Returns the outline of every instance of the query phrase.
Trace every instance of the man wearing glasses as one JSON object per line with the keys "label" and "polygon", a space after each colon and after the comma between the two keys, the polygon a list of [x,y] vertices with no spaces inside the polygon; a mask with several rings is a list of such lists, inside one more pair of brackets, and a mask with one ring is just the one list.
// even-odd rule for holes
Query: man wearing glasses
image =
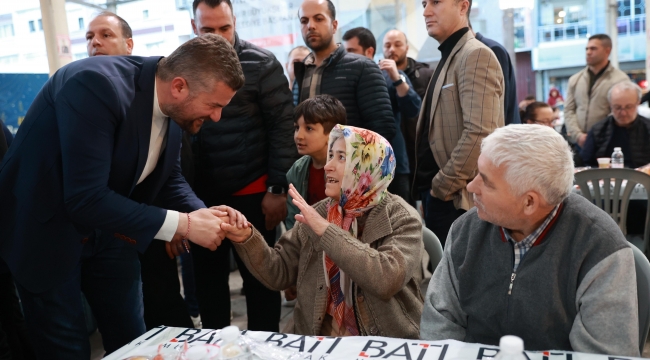
{"label": "man wearing glasses", "polygon": [[586,165],[597,166],[597,158],[604,157],[610,157],[615,147],[621,147],[624,157],[624,166],[630,168],[635,168],[650,163],[650,120],[637,114],[637,108],[640,103],[642,92],[639,86],[630,81],[624,81],[613,86],[609,91],[607,97],[612,113],[607,118],[595,124],[589,132],[583,148],[580,155]]}
{"label": "man wearing glasses", "polygon": [[552,108],[549,104],[542,102],[533,102],[527,106],[523,119],[525,124],[535,124],[542,125],[554,128],[555,116]]}

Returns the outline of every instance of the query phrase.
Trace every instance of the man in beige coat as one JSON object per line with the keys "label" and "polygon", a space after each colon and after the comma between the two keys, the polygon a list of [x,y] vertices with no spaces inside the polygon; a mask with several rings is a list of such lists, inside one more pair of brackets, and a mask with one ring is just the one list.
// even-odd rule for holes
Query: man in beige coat
{"label": "man in beige coat", "polygon": [[471,0],[444,0],[440,1],[426,0],[424,14],[428,34],[439,42],[442,55],[425,95],[417,126],[416,145],[416,172],[413,189],[418,191],[422,200],[426,225],[444,242],[451,225],[460,215],[473,206],[470,196],[465,187],[475,177],[481,141],[498,127],[504,126],[504,111],[503,107],[504,79],[497,57],[491,50],[475,38],[468,26]]}
{"label": "man in beige coat", "polygon": [[625,73],[611,65],[608,59],[612,49],[612,40],[608,35],[602,34],[590,36],[586,49],[586,57],[587,67],[571,77],[569,81],[564,110],[566,129],[571,141],[579,147],[583,147],[589,131],[594,124],[606,118],[610,113],[609,103],[607,99],[607,93],[614,84],[630,79]]}

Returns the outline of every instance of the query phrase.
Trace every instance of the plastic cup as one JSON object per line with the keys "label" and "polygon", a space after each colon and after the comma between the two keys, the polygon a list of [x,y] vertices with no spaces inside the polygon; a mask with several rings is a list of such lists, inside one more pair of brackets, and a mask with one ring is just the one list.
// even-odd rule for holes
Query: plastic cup
{"label": "plastic cup", "polygon": [[610,166],[610,158],[599,158],[597,159],[599,167],[600,168],[609,168]]}

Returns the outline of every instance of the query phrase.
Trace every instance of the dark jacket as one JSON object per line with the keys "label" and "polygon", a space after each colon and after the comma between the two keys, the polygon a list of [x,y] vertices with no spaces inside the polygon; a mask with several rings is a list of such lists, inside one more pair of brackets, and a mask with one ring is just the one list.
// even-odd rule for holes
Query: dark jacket
{"label": "dark jacket", "polygon": [[195,180],[194,187],[200,197],[228,196],[238,191],[268,173],[267,186],[278,185],[287,188],[286,173],[298,156],[293,137],[293,108],[292,97],[282,66],[272,53],[241,39],[236,35],[234,47],[238,55],[245,78],[245,86],[238,91],[229,104],[224,108],[220,122],[205,122],[198,134],[194,136],[192,149],[194,154]]}
{"label": "dark jacket", "polygon": [[[424,103],[426,91],[432,76],[435,70],[430,68],[428,64],[417,61],[411,58],[407,58],[407,67],[404,71],[413,86],[413,88],[420,97],[423,103]],[[415,154],[416,132],[418,113],[413,117],[403,118],[401,125],[402,134],[405,140],[407,154],[408,154],[410,173],[415,174]]]}
{"label": "dark jacket", "polygon": [[[395,135],[396,129],[391,105],[384,78],[378,66],[369,59],[355,54],[347,53],[342,45],[333,53],[323,73],[321,80],[320,94],[327,94],[335,97],[346,107],[347,119],[347,125],[365,128],[376,132],[388,139],[392,139]],[[295,102],[299,103],[301,97],[302,85],[305,73],[305,65],[301,62],[295,62],[294,67],[296,83],[299,89]]]}
{"label": "dark jacket", "polygon": [[517,98],[516,81],[514,70],[511,61],[510,57],[505,47],[493,40],[485,37],[481,33],[476,33],[475,38],[490,48],[496,56],[501,66],[505,82],[504,97],[504,107],[505,125],[514,124],[520,124],[521,120],[519,115]]}
{"label": "dark jacket", "polygon": [[[610,157],[614,147],[626,147],[625,144],[612,143],[615,128],[616,126],[614,117],[611,115],[605,119],[595,124],[589,132],[583,148],[580,155],[586,166],[587,165],[597,166],[597,158],[604,157]],[[625,166],[633,168],[639,167],[650,163],[650,120],[639,115],[627,130],[629,151],[623,150]]]}
{"label": "dark jacket", "polygon": [[[181,174],[179,159],[182,131],[174,121],[169,122],[165,146],[153,172],[137,185],[148,156],[154,98],[154,81],[159,57],[108,56],[77,60],[58,70],[46,83],[33,101],[13,142],[0,165],[0,255],[7,263],[17,283],[32,293],[45,291],[65,280],[79,263],[84,240],[94,235],[99,247],[107,242],[124,241],[124,247],[130,244],[143,253],[165,221],[167,209],[188,212],[205,207],[192,191]],[[150,206],[155,200],[166,207]]]}
{"label": "dark jacket", "polygon": [[388,139],[393,148],[397,162],[395,174],[410,174],[409,159],[407,153],[406,142],[401,130],[402,117],[407,118],[417,117],[419,113],[421,104],[421,98],[415,91],[412,84],[402,71],[398,72],[405,76],[405,81],[409,87],[408,93],[404,97],[399,97],[395,86],[387,71],[383,71],[393,111],[396,127],[396,134],[392,139]]}

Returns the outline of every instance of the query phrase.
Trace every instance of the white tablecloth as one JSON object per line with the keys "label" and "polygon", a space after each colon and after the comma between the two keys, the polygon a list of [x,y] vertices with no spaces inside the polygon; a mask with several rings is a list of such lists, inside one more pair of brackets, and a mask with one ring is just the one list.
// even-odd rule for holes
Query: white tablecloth
{"label": "white tablecloth", "polygon": [[[246,335],[256,340],[269,342],[292,350],[306,353],[305,359],[316,360],[387,359],[416,360],[434,360],[485,359],[494,357],[498,350],[497,346],[489,346],[477,344],[470,344],[452,340],[438,341],[429,341],[413,340],[378,337],[355,337],[337,338],[306,336],[288,334],[248,331]],[[111,360],[121,360],[131,356],[142,355],[142,348],[163,345],[162,347],[182,349],[187,341],[190,346],[200,344],[213,344],[220,340],[220,330],[175,328],[169,327],[158,327],[150,331],[105,358]],[[547,351],[543,352],[525,352],[530,360],[551,360],[556,359],[571,360],[594,359],[633,359],[626,357],[611,357],[599,355],[561,351]]]}

